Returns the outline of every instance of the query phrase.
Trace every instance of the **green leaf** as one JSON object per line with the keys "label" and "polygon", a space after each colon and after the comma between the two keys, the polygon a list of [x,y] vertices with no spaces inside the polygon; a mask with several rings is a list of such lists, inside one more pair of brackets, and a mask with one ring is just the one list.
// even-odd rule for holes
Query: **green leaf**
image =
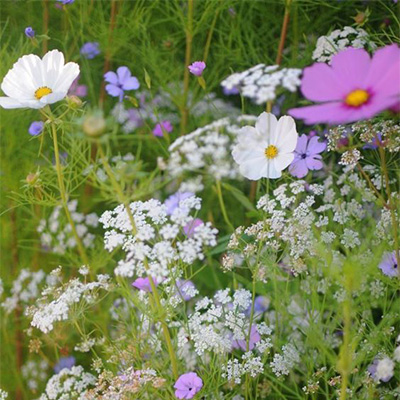
{"label": "green leaf", "polygon": [[151,79],[146,69],[144,67],[145,78],[145,82],[149,90],[151,87]]}
{"label": "green leaf", "polygon": [[199,85],[203,88],[204,91],[206,88],[206,83],[203,77],[201,76],[198,77],[198,81]]}
{"label": "green leaf", "polygon": [[256,209],[244,193],[235,187],[232,186],[227,183],[223,183],[222,186],[234,196],[247,210],[252,211],[256,211]]}

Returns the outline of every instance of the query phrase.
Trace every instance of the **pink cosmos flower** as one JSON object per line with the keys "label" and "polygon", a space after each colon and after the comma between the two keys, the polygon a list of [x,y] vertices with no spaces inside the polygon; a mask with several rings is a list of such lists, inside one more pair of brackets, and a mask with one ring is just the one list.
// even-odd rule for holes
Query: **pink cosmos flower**
{"label": "pink cosmos flower", "polygon": [[395,44],[377,50],[371,59],[366,50],[350,48],[343,50],[334,56],[330,65],[323,63],[316,63],[304,70],[301,87],[302,94],[309,100],[323,103],[289,110],[289,114],[296,118],[304,119],[306,124],[324,123],[335,124],[342,124],[370,118],[384,110],[394,107],[400,101],[400,48]]}
{"label": "pink cosmos flower", "polygon": [[203,386],[203,382],[201,378],[194,372],[188,372],[190,373],[183,374],[179,377],[174,386],[175,390],[175,396],[179,399],[192,399],[196,393],[200,391]]}
{"label": "pink cosmos flower", "polygon": [[291,175],[298,178],[302,178],[306,176],[309,170],[318,170],[322,169],[323,165],[322,161],[322,157],[319,153],[323,152],[326,148],[326,143],[318,141],[319,137],[315,136],[310,137],[304,134],[299,137],[295,151],[295,157],[290,166],[289,167],[289,171]]}
{"label": "pink cosmos flower", "polygon": [[198,76],[201,76],[206,66],[205,62],[201,61],[197,61],[195,62],[188,66],[188,68],[191,74]]}

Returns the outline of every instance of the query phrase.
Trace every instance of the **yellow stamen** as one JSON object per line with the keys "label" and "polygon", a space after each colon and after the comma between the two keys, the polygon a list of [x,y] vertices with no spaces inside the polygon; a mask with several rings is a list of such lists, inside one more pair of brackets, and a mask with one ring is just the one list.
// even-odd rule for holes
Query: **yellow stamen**
{"label": "yellow stamen", "polygon": [[265,155],[268,159],[272,159],[276,157],[278,153],[278,151],[277,147],[273,145],[269,145],[265,150]]}
{"label": "yellow stamen", "polygon": [[40,100],[43,97],[47,95],[52,93],[52,90],[49,88],[45,86],[43,87],[41,87],[35,91],[35,95],[36,99]]}
{"label": "yellow stamen", "polygon": [[348,105],[354,107],[358,107],[367,102],[369,98],[370,97],[368,92],[364,90],[360,89],[356,89],[348,94],[346,97],[345,102]]}

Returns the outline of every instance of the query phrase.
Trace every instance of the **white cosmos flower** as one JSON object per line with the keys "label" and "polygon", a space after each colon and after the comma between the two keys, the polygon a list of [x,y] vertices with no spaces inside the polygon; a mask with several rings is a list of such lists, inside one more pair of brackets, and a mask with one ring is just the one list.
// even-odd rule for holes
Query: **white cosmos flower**
{"label": "white cosmos flower", "polygon": [[0,106],[7,109],[18,108],[31,108],[38,109],[61,100],[65,97],[72,83],[79,74],[79,65],[73,62],[65,63],[63,54],[57,50],[51,50],[41,59],[37,56],[32,54],[21,57],[14,65],[4,78],[2,83],[1,88],[7,97],[0,97]]}
{"label": "white cosmos flower", "polygon": [[231,153],[234,159],[239,165],[239,169],[242,175],[251,180],[258,180],[263,177],[275,179],[281,177],[281,171],[290,165],[294,158],[294,151],[296,147],[298,138],[294,119],[289,116],[283,116],[277,121],[276,117],[270,113],[263,112],[257,119],[255,127],[249,126],[244,126],[238,136],[238,142]]}

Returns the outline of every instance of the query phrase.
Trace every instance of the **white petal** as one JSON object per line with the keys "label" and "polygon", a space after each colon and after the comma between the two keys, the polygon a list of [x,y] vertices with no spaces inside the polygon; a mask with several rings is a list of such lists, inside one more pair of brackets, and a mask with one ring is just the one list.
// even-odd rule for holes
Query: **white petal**
{"label": "white petal", "polygon": [[4,108],[5,109],[9,109],[22,108],[25,106],[22,106],[20,102],[18,100],[8,97],[0,97],[0,106]]}
{"label": "white petal", "polygon": [[43,58],[42,62],[45,82],[48,87],[55,91],[55,86],[61,75],[63,71],[64,65],[64,54],[57,50],[52,50],[47,53]]}
{"label": "white petal", "polygon": [[266,166],[261,170],[261,176],[267,178],[272,179],[276,179],[280,177],[281,177],[281,170],[277,168],[274,162],[274,160],[268,160],[268,162]]}
{"label": "white petal", "polygon": [[63,92],[67,93],[73,82],[78,76],[80,72],[79,65],[73,62],[68,62],[63,68],[56,83],[55,83],[53,88],[52,88],[54,92]]}
{"label": "white petal", "polygon": [[294,158],[294,153],[283,153],[279,154],[279,152],[277,156],[273,161],[276,169],[281,171],[286,168],[290,165]]}
{"label": "white petal", "polygon": [[268,160],[265,156],[261,156],[261,157],[251,159],[241,164],[239,169],[242,175],[247,178],[251,180],[258,180],[263,176],[262,172],[267,164],[268,164]]}
{"label": "white petal", "polygon": [[291,152],[296,148],[298,136],[294,119],[289,116],[284,116],[279,119],[277,127],[274,133],[274,136],[272,144],[275,144],[280,152],[286,153]]}
{"label": "white petal", "polygon": [[270,113],[262,112],[257,119],[255,126],[258,132],[264,137],[268,139],[268,143],[273,143],[269,141],[271,137],[272,137],[273,133],[276,129],[278,123],[276,118],[274,114]]}
{"label": "white petal", "polygon": [[[43,70],[42,61],[38,56],[32,54],[22,57],[17,61],[18,67],[22,69],[15,72],[19,74],[18,75],[23,73],[32,82],[32,87],[36,89],[45,85]],[[20,79],[24,79],[22,76]]]}
{"label": "white petal", "polygon": [[67,93],[65,92],[54,92],[41,98],[39,101],[42,105],[42,107],[43,107],[48,104],[52,104],[61,100],[66,97]]}

